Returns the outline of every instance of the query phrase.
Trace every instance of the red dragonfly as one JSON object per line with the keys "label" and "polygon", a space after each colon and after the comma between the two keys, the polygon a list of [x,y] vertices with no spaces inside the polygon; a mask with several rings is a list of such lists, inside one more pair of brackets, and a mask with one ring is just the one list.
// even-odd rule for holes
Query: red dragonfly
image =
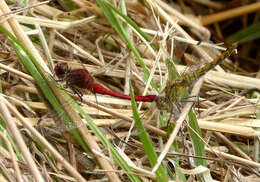
{"label": "red dragonfly", "polygon": [[[101,85],[95,82],[95,80],[88,71],[88,70],[83,68],[79,69],[70,70],[67,64],[65,63],[60,63],[56,65],[54,70],[57,76],[61,79],[66,81],[66,85],[71,87],[73,91],[81,97],[82,93],[77,89],[86,89],[90,91],[95,94],[99,94],[108,95],[124,99],[126,99],[130,100],[132,98],[128,95],[112,91],[107,89]],[[154,101],[158,98],[157,97],[156,95],[148,95],[146,96],[135,96],[135,101],[150,102]]]}

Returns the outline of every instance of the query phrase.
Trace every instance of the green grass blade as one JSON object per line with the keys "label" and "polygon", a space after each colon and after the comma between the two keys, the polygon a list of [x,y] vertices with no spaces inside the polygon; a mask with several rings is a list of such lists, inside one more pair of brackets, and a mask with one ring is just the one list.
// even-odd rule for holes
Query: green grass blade
{"label": "green grass blade", "polygon": [[[23,161],[22,155],[21,154],[19,150],[11,136],[10,136],[6,127],[6,125],[3,119],[0,116],[0,131],[4,134],[5,134],[7,138],[11,144],[17,156],[17,158],[19,161]],[[4,139],[1,138],[0,140],[0,144],[3,148],[7,149],[6,143],[5,143]],[[0,93],[2,93],[3,92],[2,87],[1,81],[0,83]]]}
{"label": "green grass blade", "polygon": [[[201,131],[199,127],[198,122],[196,116],[192,110],[191,109],[188,115],[189,117],[189,123],[190,127],[194,130],[189,129],[189,132],[193,143],[195,155],[198,156],[205,156],[205,149],[203,141],[201,140],[202,136]],[[170,59],[166,59],[166,65],[168,69],[169,75],[169,79],[172,80],[176,79],[176,78],[180,77],[179,73]],[[206,166],[206,160],[204,159],[194,159],[195,163],[197,166],[201,165]],[[189,96],[189,93],[187,88],[183,88],[181,93],[181,97],[186,98]],[[194,132],[194,131],[197,133],[196,135]]]}
{"label": "green grass blade", "polygon": [[114,158],[116,162],[126,173],[126,174],[132,182],[139,182],[141,181],[138,176],[132,174],[134,171],[132,169],[122,157],[112,144],[107,140],[105,136],[99,128],[99,127],[95,125],[95,124],[91,119],[79,106],[73,99],[71,102],[71,103],[84,118],[84,119],[88,125],[95,134],[99,139],[105,148],[106,150],[110,150],[112,155]]}
{"label": "green grass blade", "polygon": [[[22,155],[19,150],[18,147],[17,147],[15,142],[12,138],[8,132],[7,128],[6,130],[6,125],[3,119],[0,116],[0,129],[2,133],[4,133],[11,144],[16,154],[18,160],[22,162],[24,161]],[[6,145],[4,141],[4,140],[1,139],[1,143],[0,145],[1,145],[6,149],[7,149]]]}
{"label": "green grass blade", "polygon": [[[174,164],[175,174],[175,178],[174,180],[185,182],[186,182],[186,178],[184,173],[180,170],[179,165],[180,158],[179,157],[175,157],[172,161],[172,159],[168,159],[168,160],[173,162]],[[173,151],[177,152],[178,153],[180,152],[179,149],[178,143],[176,139],[173,143],[171,149],[172,147]],[[168,138],[171,132],[172,134],[173,128],[174,130],[173,124],[170,124],[169,128],[168,129],[167,136]]]}
{"label": "green grass blade", "polygon": [[[195,113],[191,110],[188,115],[189,117],[189,124],[191,128],[188,128],[189,133],[191,137],[193,144],[193,146],[195,153],[196,156],[206,156],[205,148],[204,143],[201,139],[202,137],[201,129],[199,127],[197,119]],[[205,159],[195,158],[194,161],[197,166],[202,165],[206,167],[207,166],[206,161]]]}
{"label": "green grass blade", "polygon": [[[133,89],[130,83],[131,106],[132,105],[133,116],[137,130],[138,130],[138,135],[143,145],[144,150],[149,160],[151,167],[153,168],[157,162],[158,157],[155,151],[154,147],[150,138],[148,134],[145,130],[145,128],[144,128],[140,118],[138,112],[134,97]],[[161,164],[155,173],[156,175],[157,180],[161,182],[166,181],[168,181],[168,179],[166,171]]]}
{"label": "green grass blade", "polygon": [[76,4],[71,0],[64,0],[64,3],[65,5],[68,9],[70,11],[76,10],[77,8]]}
{"label": "green grass blade", "polygon": [[110,8],[119,15],[130,25],[148,42],[151,42],[152,39],[144,32],[139,28],[139,26],[126,15],[124,14],[118,9],[111,4],[111,3],[105,1],[103,2],[107,5],[106,6]]}
{"label": "green grass blade", "polygon": [[[28,70],[35,79],[42,91],[45,96],[59,114],[67,127],[69,128],[74,125],[70,119],[66,112],[65,112],[45,80],[38,71],[32,62],[34,58],[32,56],[14,36],[7,31],[4,27],[0,26],[0,31],[4,32],[10,38],[15,50],[20,57],[27,70]],[[97,136],[101,141],[104,146],[105,146],[107,150],[110,145],[110,149],[117,163],[126,171],[129,178],[134,182],[140,182],[140,180],[137,176],[132,174],[133,171],[124,160],[113,146],[107,141],[105,136],[97,126],[93,123],[91,119],[78,105],[64,90],[60,89],[66,100],[65,102],[69,103],[74,107],[84,116],[90,127]],[[75,138],[86,152],[89,153],[90,151],[81,137],[77,129],[69,130]],[[58,85],[55,81],[54,83]]]}
{"label": "green grass blade", "polygon": [[[44,78],[43,77],[38,71],[39,70],[36,69],[41,66],[36,67],[34,64],[38,64],[36,60],[24,46],[9,32],[1,25],[0,26],[0,30],[10,38],[12,44],[14,49],[25,67],[28,71],[34,78],[35,79],[37,84],[43,93],[45,97],[56,111],[61,117],[61,118],[65,123],[67,126],[68,122],[71,126],[71,121],[69,117],[63,109],[61,104],[59,102]],[[88,152],[90,151],[81,137],[77,130],[72,130],[71,132],[76,139],[80,144],[85,151]]]}
{"label": "green grass blade", "polygon": [[[150,72],[148,68],[146,66],[139,53],[133,44],[128,36],[128,35],[119,19],[112,9],[107,4],[109,3],[102,0],[97,0],[97,2],[101,9],[113,28],[114,28],[121,38],[126,42],[128,46],[135,56],[136,57],[144,72],[144,78],[145,82],[147,82],[149,78],[150,74]],[[152,89],[153,87],[157,92],[158,90],[158,89],[153,79],[151,82]],[[123,15],[122,11],[121,14]]]}
{"label": "green grass blade", "polygon": [[245,28],[238,32],[233,34],[227,38],[226,37],[226,42],[231,44],[232,43],[237,42],[241,44],[242,43],[257,39],[259,39],[260,37],[260,22],[256,23],[252,25]]}

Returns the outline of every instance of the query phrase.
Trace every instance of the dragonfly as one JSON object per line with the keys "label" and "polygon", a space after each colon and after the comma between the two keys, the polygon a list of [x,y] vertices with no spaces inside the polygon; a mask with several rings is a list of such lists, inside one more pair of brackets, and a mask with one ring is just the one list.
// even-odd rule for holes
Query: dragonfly
{"label": "dragonfly", "polygon": [[[181,102],[182,96],[181,98],[182,89],[190,86],[196,81],[216,66],[220,64],[227,58],[236,50],[237,44],[235,43],[225,51],[219,56],[211,62],[207,64],[193,72],[185,74],[183,74],[178,78],[174,80],[168,79],[167,86],[163,90],[164,96],[158,95],[135,96],[135,100],[145,102],[151,102],[155,101],[158,109],[162,110],[166,110],[169,112],[173,112],[175,105]],[[71,88],[81,98],[83,94],[81,93],[82,89],[85,93],[85,90],[92,92],[93,94],[97,94],[108,95],[119,98],[126,99],[130,100],[132,98],[128,95],[124,94],[115,92],[107,89],[101,85],[96,82],[93,76],[89,73],[87,69],[83,68],[76,69],[70,70],[67,63],[60,63],[56,65],[54,70],[56,75],[61,81],[65,81],[67,86]],[[76,129],[81,126],[75,126]]]}
{"label": "dragonfly", "polygon": [[[96,94],[108,95],[113,96],[119,98],[131,100],[131,97],[128,95],[112,91],[104,87],[96,82],[93,76],[89,73],[87,69],[83,68],[76,69],[72,70],[71,71],[66,63],[60,63],[56,65],[54,70],[57,77],[58,77],[62,80],[66,81],[66,85],[70,87],[77,94],[81,97],[82,96],[81,91],[84,90],[88,90],[93,93]],[[135,96],[135,100],[138,101],[146,102],[150,102],[154,101],[157,97],[156,95],[147,95],[145,96]]]}
{"label": "dragonfly", "polygon": [[172,80],[169,76],[167,86],[165,87],[163,91],[165,95],[166,96],[156,98],[157,103],[157,107],[160,109],[165,110],[172,112],[174,108],[173,103],[177,104],[181,102],[182,96],[181,98],[182,92],[184,87],[188,87],[190,86],[196,81],[218,65],[220,64],[227,58],[235,51],[237,47],[237,43],[234,43],[228,48],[222,54],[216,58],[211,62],[207,64],[193,72],[184,74],[182,74],[179,78]]}

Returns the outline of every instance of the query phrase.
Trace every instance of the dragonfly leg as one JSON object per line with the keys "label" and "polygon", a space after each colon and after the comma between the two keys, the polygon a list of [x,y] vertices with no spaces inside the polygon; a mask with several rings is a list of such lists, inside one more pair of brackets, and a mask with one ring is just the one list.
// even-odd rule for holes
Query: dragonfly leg
{"label": "dragonfly leg", "polygon": [[17,81],[19,82],[13,83],[12,82],[11,87],[13,87],[23,83],[22,81]]}
{"label": "dragonfly leg", "polygon": [[82,96],[83,98],[83,93],[78,89],[76,87],[70,86],[71,89],[74,93],[75,94],[80,98],[80,106],[81,104],[82,102],[83,104],[83,100]]}
{"label": "dragonfly leg", "polygon": [[173,109],[171,109],[170,115],[167,121],[167,124],[166,126],[168,129],[169,125],[169,124],[173,116]]}
{"label": "dragonfly leg", "polygon": [[[189,96],[184,98],[183,99],[182,97],[181,102],[199,102],[199,97],[197,96]],[[194,100],[187,100],[190,98],[196,98],[196,101]]]}
{"label": "dragonfly leg", "polygon": [[49,74],[52,79],[57,82],[63,82],[64,81],[64,77],[63,79],[55,79],[55,77],[53,75]]}
{"label": "dragonfly leg", "polygon": [[44,116],[41,116],[37,122],[36,126],[40,125],[43,119],[44,119],[50,116],[50,115],[49,111],[48,113],[43,115]]}
{"label": "dragonfly leg", "polygon": [[170,110],[170,115],[167,121],[167,129],[168,127],[170,122],[173,116],[174,116],[174,120],[176,120],[178,116],[181,112],[181,110],[182,106],[179,104],[173,104],[175,105],[171,107]]}
{"label": "dragonfly leg", "polygon": [[53,79],[57,82],[63,82],[65,80],[61,79]]}

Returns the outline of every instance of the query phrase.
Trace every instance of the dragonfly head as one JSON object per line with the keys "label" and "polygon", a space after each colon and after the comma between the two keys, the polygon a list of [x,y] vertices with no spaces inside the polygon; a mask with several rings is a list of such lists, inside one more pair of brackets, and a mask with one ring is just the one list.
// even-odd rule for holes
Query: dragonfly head
{"label": "dragonfly head", "polygon": [[54,69],[55,73],[58,78],[64,78],[65,76],[69,71],[69,69],[67,63],[60,63],[56,65]]}

